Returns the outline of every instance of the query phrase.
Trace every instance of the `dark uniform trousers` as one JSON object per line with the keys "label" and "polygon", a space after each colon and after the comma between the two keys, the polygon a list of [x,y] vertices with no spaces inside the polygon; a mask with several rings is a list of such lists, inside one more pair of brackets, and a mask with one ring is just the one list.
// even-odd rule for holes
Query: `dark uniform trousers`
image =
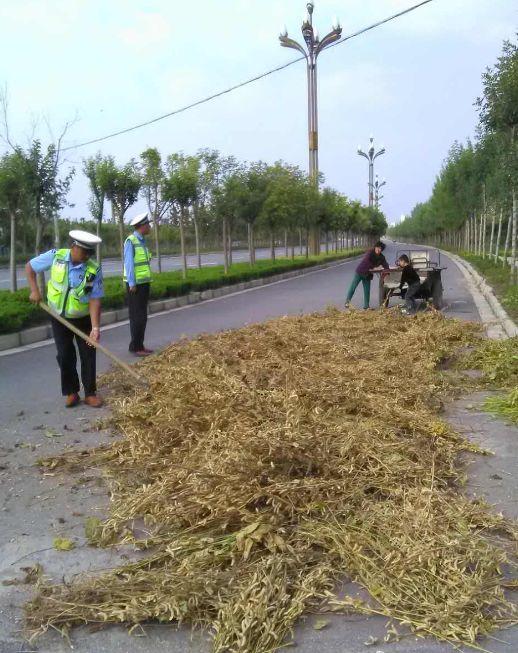
{"label": "dark uniform trousers", "polygon": [[[66,327],[56,320],[51,319],[52,329],[57,351],[57,359],[61,373],[61,388],[64,396],[79,392],[80,386],[76,368],[77,360],[76,350],[74,344],[75,339],[79,353],[81,364],[81,378],[86,397],[96,393],[96,349],[88,344]],[[91,331],[91,320],[89,316],[67,320],[88,336]]]}
{"label": "dark uniform trousers", "polygon": [[131,339],[129,346],[129,352],[142,351],[144,348],[144,341],[148,312],[148,304],[150,289],[150,283],[136,284],[136,293],[129,292],[129,285],[126,283],[127,289],[129,316]]}

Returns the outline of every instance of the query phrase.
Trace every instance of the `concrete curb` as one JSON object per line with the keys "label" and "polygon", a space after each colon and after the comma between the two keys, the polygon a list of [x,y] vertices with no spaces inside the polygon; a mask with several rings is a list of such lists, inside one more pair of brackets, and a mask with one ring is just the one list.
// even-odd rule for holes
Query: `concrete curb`
{"label": "concrete curb", "polygon": [[494,339],[504,339],[510,337],[518,336],[518,328],[502,306],[487,282],[470,263],[455,254],[441,250],[441,252],[452,259],[467,280],[470,291],[473,295],[483,322],[485,326],[488,337]]}
{"label": "concrete curb", "polygon": [[[156,314],[173,309],[229,295],[249,289],[256,288],[276,282],[300,276],[316,271],[340,265],[359,258],[358,255],[304,268],[257,279],[246,282],[241,282],[203,291],[198,291],[175,298],[156,300],[149,303],[148,310],[149,314]],[[52,334],[50,325],[42,325],[10,334],[0,335],[0,351],[7,351],[13,349],[17,349],[21,346],[47,340]],[[125,322],[128,318],[128,308],[120,308],[119,309],[103,312],[101,316],[101,326],[113,325],[119,322]]]}

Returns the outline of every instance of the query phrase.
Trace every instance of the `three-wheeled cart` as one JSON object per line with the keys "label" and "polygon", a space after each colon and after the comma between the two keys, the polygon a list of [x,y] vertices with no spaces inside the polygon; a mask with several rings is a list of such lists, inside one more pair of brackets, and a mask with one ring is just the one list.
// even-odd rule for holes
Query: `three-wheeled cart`
{"label": "three-wheeled cart", "polygon": [[[430,249],[414,250],[397,250],[396,262],[402,254],[406,254],[420,278],[421,284],[420,293],[414,298],[423,300],[433,304],[434,308],[440,310],[443,304],[442,270],[447,268],[441,265],[440,252],[436,249]],[[379,306],[388,307],[391,298],[398,296],[404,298],[406,289],[400,290],[400,285],[402,269],[396,266],[388,271],[384,270],[378,271],[379,275]]]}

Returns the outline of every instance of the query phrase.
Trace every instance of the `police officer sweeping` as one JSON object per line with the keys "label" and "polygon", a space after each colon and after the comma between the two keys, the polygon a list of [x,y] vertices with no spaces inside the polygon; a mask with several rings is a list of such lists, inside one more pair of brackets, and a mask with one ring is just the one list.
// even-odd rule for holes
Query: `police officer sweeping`
{"label": "police officer sweeping", "polygon": [[[102,242],[100,238],[82,230],[73,230],[69,232],[72,242],[70,248],[52,249],[31,259],[25,266],[26,275],[30,289],[30,302],[39,303],[42,299],[37,283],[36,274],[50,269],[50,277],[47,288],[47,301],[51,309],[96,341],[100,339],[100,323],[101,299],[104,295],[101,267],[91,258],[97,244]],[[61,388],[67,407],[76,406],[80,401],[79,393],[80,387],[76,368],[77,358],[74,343],[75,339],[81,362],[81,378],[85,396],[85,403],[92,407],[100,407],[103,402],[96,392],[96,350],[56,319],[51,319],[52,329],[57,351],[57,359],[61,373]]]}
{"label": "police officer sweeping", "polygon": [[134,231],[126,240],[124,246],[124,279],[127,289],[131,339],[128,350],[138,357],[150,355],[154,351],[144,346],[144,341],[147,318],[151,278],[151,269],[150,265],[151,255],[146,245],[145,236],[149,233],[151,228],[148,213],[143,213],[136,216],[130,221],[130,225],[134,227]]}

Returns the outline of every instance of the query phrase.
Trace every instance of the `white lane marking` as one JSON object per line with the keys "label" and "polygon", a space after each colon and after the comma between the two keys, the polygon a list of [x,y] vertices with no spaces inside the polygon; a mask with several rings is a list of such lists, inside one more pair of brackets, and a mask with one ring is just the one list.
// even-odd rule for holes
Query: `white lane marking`
{"label": "white lane marking", "polygon": [[[344,262],[336,264],[323,269],[306,272],[288,279],[284,279],[267,283],[256,287],[234,292],[220,297],[205,300],[184,306],[166,310],[161,312],[153,313],[148,315],[148,320],[198,306],[206,305],[211,302],[215,302],[251,292],[263,289],[267,287],[297,280],[298,279],[323,272],[340,267],[360,258],[359,256],[345,260]],[[11,355],[54,344],[54,339],[50,339],[0,352],[0,357]],[[110,325],[103,326],[100,331],[104,332],[129,324],[129,320],[123,320]]]}

